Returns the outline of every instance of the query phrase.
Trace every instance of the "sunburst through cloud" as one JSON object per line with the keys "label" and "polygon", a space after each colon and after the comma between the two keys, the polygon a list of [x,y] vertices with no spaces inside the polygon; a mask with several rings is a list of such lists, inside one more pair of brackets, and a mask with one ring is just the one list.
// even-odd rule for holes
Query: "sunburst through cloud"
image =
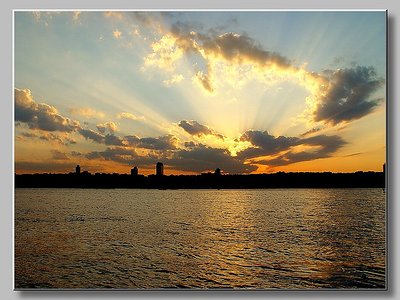
{"label": "sunburst through cloud", "polygon": [[[15,69],[16,173],[36,171],[38,163],[54,164],[54,172],[65,171],[62,162],[69,166],[70,161],[55,158],[74,157],[71,153],[82,153],[75,162],[92,170],[129,172],[131,165],[139,165],[144,174],[152,173],[157,158],[165,160],[167,173],[187,172],[195,174],[220,167],[214,156],[219,151],[232,165],[226,164],[222,170],[227,173],[257,173],[283,171],[336,171],[379,170],[385,157],[385,64],[384,15],[379,13],[297,12],[287,33],[274,24],[281,24],[294,12],[147,12],[111,11],[47,12],[16,12]],[[91,155],[106,151],[123,152],[124,160],[117,156]],[[59,137],[59,141],[46,146],[45,136]],[[183,156],[193,156],[193,161],[184,161]],[[309,41],[318,36],[318,45]],[[362,153],[350,158],[350,153]],[[325,15],[327,24],[320,18]],[[336,26],[328,27],[334,20]],[[341,164],[335,163],[340,156]]]}

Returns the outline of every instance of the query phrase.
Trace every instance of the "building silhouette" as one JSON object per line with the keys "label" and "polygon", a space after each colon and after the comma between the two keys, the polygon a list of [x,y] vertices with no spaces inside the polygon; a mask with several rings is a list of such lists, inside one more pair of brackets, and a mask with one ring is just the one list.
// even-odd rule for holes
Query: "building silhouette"
{"label": "building silhouette", "polygon": [[213,173],[217,176],[220,176],[221,175],[221,171],[220,168],[216,168],[215,172]]}
{"label": "building silhouette", "polygon": [[156,175],[159,176],[163,176],[164,174],[164,168],[163,163],[159,162],[157,162],[156,167]]}
{"label": "building silhouette", "polygon": [[138,174],[138,169],[136,165],[135,167],[131,169],[131,175],[133,176],[137,176]]}
{"label": "building silhouette", "polygon": [[76,167],[76,174],[79,175],[81,170],[80,166],[78,164]]}

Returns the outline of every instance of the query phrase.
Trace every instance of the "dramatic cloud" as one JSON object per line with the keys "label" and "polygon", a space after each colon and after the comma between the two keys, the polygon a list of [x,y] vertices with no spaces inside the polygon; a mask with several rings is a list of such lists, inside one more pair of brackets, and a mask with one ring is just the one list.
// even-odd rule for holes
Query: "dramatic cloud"
{"label": "dramatic cloud", "polygon": [[107,130],[111,133],[112,133],[117,130],[117,125],[113,122],[110,121],[102,124],[97,124],[96,126],[99,132],[103,134],[105,134],[106,130]]}
{"label": "dramatic cloud", "polygon": [[339,136],[332,136],[321,135],[317,136],[304,139],[300,140],[298,144],[303,145],[315,146],[315,149],[313,149],[302,151],[290,151],[273,159],[259,162],[266,164],[270,166],[281,166],[304,161],[308,161],[317,159],[330,157],[334,153],[344,145],[347,143]]}
{"label": "dramatic cloud", "polygon": [[206,171],[212,171],[218,168],[222,169],[225,173],[249,173],[256,170],[256,166],[243,164],[243,161],[231,156],[229,151],[225,149],[212,148],[201,144],[191,148],[188,150],[182,149],[175,152],[172,159],[165,159],[166,164],[174,168],[179,170],[199,172]]}
{"label": "dramatic cloud", "polygon": [[299,141],[299,139],[295,137],[285,137],[283,136],[275,137],[271,135],[266,131],[263,132],[259,131],[247,131],[241,136],[240,140],[249,142],[255,147],[250,147],[244,150],[237,153],[238,157],[243,158],[252,158],[260,156],[270,155],[288,149],[292,146],[297,145]]}
{"label": "dramatic cloud", "polygon": [[[105,123],[97,124],[98,133],[91,129],[81,127],[78,122],[59,115],[55,108],[46,104],[39,104],[34,101],[29,90],[16,90],[16,121],[27,123],[30,128],[41,130],[37,132],[21,132],[21,137],[55,142],[65,145],[76,142],[67,135],[76,132],[86,139],[112,147],[104,151],[87,153],[85,157],[89,159],[99,159],[112,160],[120,163],[131,164],[134,159],[134,164],[152,164],[154,160],[161,159],[172,168],[197,172],[212,170],[218,167],[229,173],[246,173],[254,171],[257,167],[249,164],[245,164],[246,160],[267,156],[276,155],[272,159],[260,161],[256,163],[272,166],[281,165],[327,157],[334,153],[346,143],[340,137],[320,135],[308,138],[304,138],[308,133],[303,134],[300,138],[283,136],[275,137],[271,135],[266,131],[246,131],[237,142],[247,142],[252,146],[237,153],[237,156],[233,157],[227,148],[214,148],[192,142],[184,142],[185,149],[178,148],[179,141],[177,137],[170,134],[157,137],[140,137],[133,135],[121,137],[114,134],[117,127],[115,123],[110,121]],[[214,136],[224,140],[223,136],[212,129],[193,120],[181,120],[178,125],[192,136]],[[51,150],[53,160],[69,160],[68,156],[58,150]],[[140,149],[155,150],[139,155],[132,148]],[[127,112],[120,117],[131,117]],[[53,130],[62,131],[56,135]],[[310,133],[318,130],[310,130]]]}
{"label": "dramatic cloud", "polygon": [[324,75],[326,76],[328,84],[326,90],[319,96],[318,105],[314,113],[315,121],[323,121],[335,125],[343,121],[349,121],[363,117],[372,111],[383,99],[378,99],[370,100],[370,98],[375,91],[384,84],[384,80],[378,77],[372,67],[366,67],[358,66],[352,69],[341,69],[334,71],[325,71]]}
{"label": "dramatic cloud", "polygon": [[203,35],[197,35],[203,43],[203,47],[207,53],[212,54],[217,57],[221,57],[228,61],[233,61],[237,63],[241,63],[246,60],[259,64],[262,66],[278,66],[284,68],[291,67],[288,59],[276,53],[264,50],[256,41],[246,35],[242,35],[235,33],[226,33],[215,37],[211,37]]}
{"label": "dramatic cloud", "polygon": [[188,133],[194,136],[198,136],[211,135],[215,136],[223,140],[224,136],[215,132],[215,131],[211,129],[207,126],[201,124],[196,121],[192,120],[181,120],[178,125],[182,128]]}
{"label": "dramatic cloud", "polygon": [[46,131],[52,131],[71,132],[75,130],[79,127],[79,122],[67,118],[60,115],[55,107],[42,103],[38,103],[34,101],[30,90],[26,89],[23,90],[15,89],[15,121],[25,123],[32,129],[38,129]]}
{"label": "dramatic cloud", "polygon": [[120,137],[116,136],[112,134],[107,134],[104,138],[104,142],[106,145],[123,146],[124,144],[124,140]]}
{"label": "dramatic cloud", "polygon": [[89,139],[95,142],[99,143],[103,143],[104,141],[104,136],[90,129],[87,129],[81,128],[77,131],[86,139]]}
{"label": "dramatic cloud", "polygon": [[206,34],[200,33],[193,30],[195,26],[185,23],[179,22],[174,24],[170,30],[165,30],[165,33],[160,40],[152,44],[153,52],[148,55],[145,59],[145,66],[153,66],[170,71],[174,70],[178,61],[182,58],[184,54],[194,54],[203,59],[207,67],[205,71],[197,70],[194,77],[195,81],[199,83],[206,91],[213,93],[215,89],[213,79],[215,77],[212,67],[216,61],[224,61],[235,65],[245,64],[254,65],[261,69],[280,69],[289,72],[295,72],[300,70],[291,65],[288,59],[276,53],[264,50],[256,41],[246,35],[229,32],[230,33],[217,34],[218,30],[211,30]]}
{"label": "dramatic cloud", "polygon": [[86,139],[88,139],[100,144],[110,145],[119,146],[123,146],[124,142],[124,140],[120,137],[116,136],[113,134],[102,135],[90,129],[87,129],[81,128],[77,131]]}
{"label": "dramatic cloud", "polygon": [[347,143],[341,137],[337,136],[318,135],[308,138],[286,137],[282,136],[276,137],[270,135],[267,131],[263,132],[259,131],[248,131],[242,135],[241,140],[250,142],[253,146],[237,153],[237,157],[244,160],[265,156],[275,155],[281,152],[286,152],[270,160],[265,160],[257,161],[257,163],[272,166],[282,166],[297,162],[329,157]]}
{"label": "dramatic cloud", "polygon": [[[32,98],[31,92],[28,90],[23,90],[15,89],[15,120],[19,122],[27,123],[31,129],[39,129],[44,131],[79,132],[84,138],[102,144],[118,146],[122,146],[124,142],[122,138],[113,134],[117,129],[117,125],[113,122],[107,122],[103,124],[98,124],[97,127],[100,133],[98,133],[90,129],[82,128],[78,122],[62,116],[58,114],[56,108],[53,107],[46,104],[37,104]],[[66,137],[66,142],[56,135],[44,134],[38,138],[51,141],[57,141],[64,144],[67,142],[72,143],[77,143],[72,139]],[[109,134],[104,134],[109,130]]]}
{"label": "dramatic cloud", "polygon": [[264,50],[255,40],[244,34],[240,34],[231,32],[220,34],[221,29],[211,30],[206,34],[194,31],[197,26],[192,24],[177,22],[171,27],[170,32],[175,39],[178,46],[188,52],[199,52],[203,57],[208,58],[212,56],[215,58],[222,58],[225,60],[237,63],[242,63],[246,60],[263,66],[278,66],[284,68],[291,67],[289,60],[277,53]]}
{"label": "dramatic cloud", "polygon": [[384,84],[384,80],[378,77],[372,67],[358,66],[346,69],[340,69],[335,71],[327,70],[317,73],[306,70],[304,66],[297,66],[287,58],[278,53],[265,50],[262,46],[253,39],[245,34],[240,34],[231,32],[225,33],[217,33],[221,30],[210,30],[206,33],[196,32],[196,24],[177,22],[169,29],[164,29],[164,34],[159,41],[152,43],[153,52],[145,58],[145,65],[151,65],[169,71],[174,70],[179,60],[185,55],[195,55],[206,66],[205,70],[194,69],[194,82],[199,84],[204,90],[210,93],[214,93],[216,88],[215,79],[221,80],[221,76],[216,73],[220,71],[218,63],[225,62],[230,69],[244,65],[251,66],[244,72],[255,72],[259,80],[267,82],[275,82],[285,80],[290,80],[308,90],[310,94],[305,100],[308,106],[307,112],[310,117],[310,121],[333,125],[357,119],[369,114],[383,99],[370,99],[377,90]]}
{"label": "dramatic cloud", "polygon": [[176,149],[176,145],[178,141],[176,137],[172,135],[168,135],[164,136],[160,136],[159,138],[146,137],[148,138],[141,138],[138,147],[147,148],[145,149],[163,150],[167,150]]}
{"label": "dramatic cloud", "polygon": [[129,136],[125,136],[124,138],[130,147],[131,146],[139,148],[149,149],[156,150],[172,150],[177,149],[178,138],[173,135],[169,135],[161,136],[157,138],[150,137],[140,138],[136,136],[131,135]]}
{"label": "dramatic cloud", "polygon": [[196,121],[192,120],[191,121],[183,120],[181,121],[180,121],[178,125],[191,135],[195,135],[199,136],[204,135],[212,135],[213,133],[213,131],[208,127],[204,125],[202,125]]}
{"label": "dramatic cloud", "polygon": [[139,166],[155,164],[159,157],[153,156],[150,154],[143,156],[138,155],[135,150],[129,149],[122,147],[110,147],[103,151],[94,151],[86,154],[85,157],[90,160],[96,160],[100,159],[108,161],[112,161],[123,164],[128,165],[137,165]]}

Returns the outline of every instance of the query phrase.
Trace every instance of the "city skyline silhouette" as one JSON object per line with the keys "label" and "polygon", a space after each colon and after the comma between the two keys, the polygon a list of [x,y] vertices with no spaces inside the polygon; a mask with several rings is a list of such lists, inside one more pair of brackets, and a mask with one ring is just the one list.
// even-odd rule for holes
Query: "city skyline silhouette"
{"label": "city skyline silhouette", "polygon": [[280,172],[268,174],[223,174],[220,168],[216,168],[214,172],[208,172],[195,175],[164,175],[164,164],[158,161],[155,166],[155,173],[145,176],[139,173],[138,167],[134,166],[131,170],[130,174],[108,173],[98,173],[92,174],[85,170],[81,171],[80,165],[76,166],[75,171],[67,174],[29,174],[15,175],[15,184],[16,188],[36,187],[81,188],[140,188],[177,189],[181,188],[190,189],[219,189],[276,188],[386,188],[386,169],[384,163],[382,172],[366,172],[360,171],[353,173],[311,172]]}

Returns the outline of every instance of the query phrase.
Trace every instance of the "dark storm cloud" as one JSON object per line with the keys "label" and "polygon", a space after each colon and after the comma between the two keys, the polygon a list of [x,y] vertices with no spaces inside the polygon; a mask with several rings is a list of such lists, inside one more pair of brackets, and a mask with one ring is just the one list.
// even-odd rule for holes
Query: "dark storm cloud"
{"label": "dark storm cloud", "polygon": [[298,144],[299,138],[293,137],[287,137],[283,136],[275,137],[269,134],[268,131],[260,132],[262,131],[254,131],[250,130],[252,131],[247,131],[241,136],[240,140],[249,142],[255,147],[251,147],[237,153],[238,157],[244,159],[248,158],[252,158],[265,155],[270,155],[287,149],[294,145]]}
{"label": "dark storm cloud", "polygon": [[55,107],[42,103],[38,103],[33,100],[30,90],[26,89],[22,90],[16,88],[14,89],[15,103],[15,121],[25,123],[32,129],[38,129],[46,131],[52,131],[71,132],[76,130],[79,126],[79,122],[70,119],[62,116],[59,114]]}
{"label": "dark storm cloud", "polygon": [[224,136],[220,134],[217,133],[213,130],[207,126],[201,124],[196,121],[192,120],[181,120],[178,125],[182,128],[188,133],[195,136],[212,135],[213,135],[223,140]]}
{"label": "dark storm cloud", "polygon": [[150,137],[140,138],[136,136],[132,135],[128,136],[125,136],[124,138],[128,145],[131,146],[139,148],[149,149],[156,150],[173,150],[177,148],[177,144],[178,140],[174,135],[170,135],[160,136],[157,138]]}
{"label": "dark storm cloud", "polygon": [[377,77],[375,70],[371,67],[357,66],[358,67],[347,69],[341,69],[334,71],[329,70],[324,72],[329,84],[325,95],[319,98],[319,103],[314,114],[315,121],[324,121],[333,125],[337,124],[344,121],[349,121],[358,119],[370,113],[383,99],[370,99],[373,93],[384,84],[384,79]]}
{"label": "dark storm cloud", "polygon": [[243,161],[231,156],[229,151],[226,149],[212,148],[201,144],[188,149],[190,150],[183,149],[176,151],[172,159],[166,159],[164,163],[174,168],[179,170],[199,172],[211,170],[218,168],[222,169],[225,173],[249,173],[256,170],[256,166],[243,164]]}
{"label": "dark storm cloud", "polygon": [[315,146],[318,148],[314,150],[309,150],[298,152],[290,151],[276,158],[269,160],[259,162],[270,166],[281,166],[303,161],[308,161],[317,159],[330,157],[334,153],[347,143],[341,137],[337,136],[332,136],[320,135],[318,136],[312,137],[305,139],[299,140],[299,145],[304,145]]}

